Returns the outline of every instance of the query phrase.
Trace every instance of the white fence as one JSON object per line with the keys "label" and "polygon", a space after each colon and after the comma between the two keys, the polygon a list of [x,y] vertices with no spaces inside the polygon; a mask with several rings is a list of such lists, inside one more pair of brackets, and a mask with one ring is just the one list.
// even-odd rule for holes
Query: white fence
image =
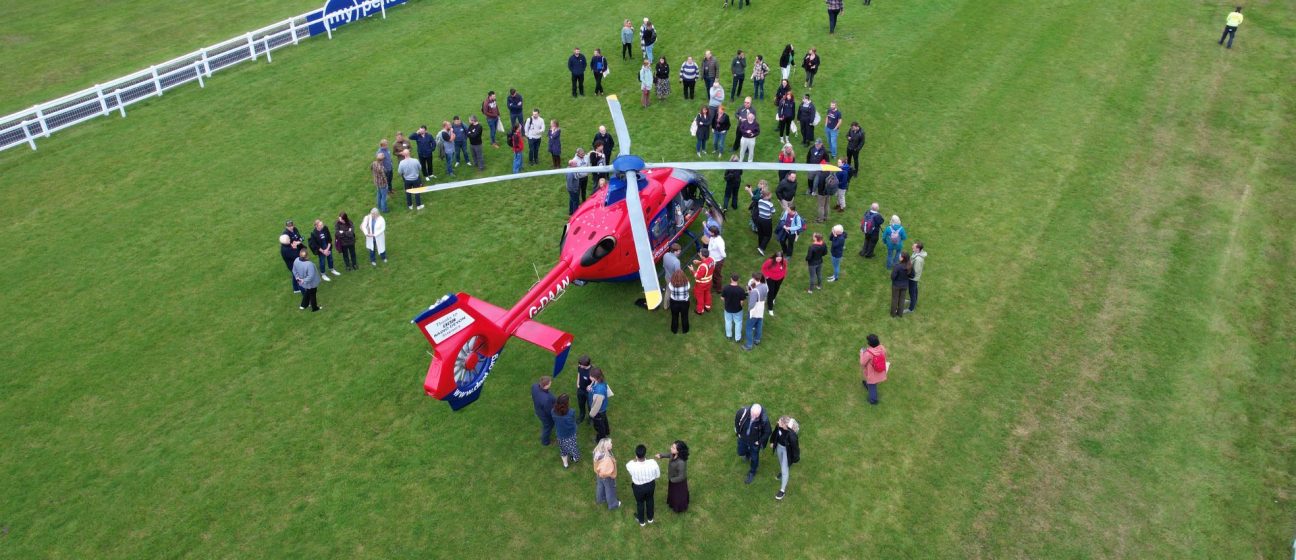
{"label": "white fence", "polygon": [[[272,51],[310,37],[312,26],[331,37],[337,13],[320,9],[288,19],[109,82],[0,118],[0,151],[27,143],[35,151],[37,139],[80,123],[116,112],[125,118],[127,106],[152,97],[160,97],[166,91],[194,81],[205,88],[204,78],[211,78],[212,73],[248,60],[254,61],[262,57],[269,63]],[[388,2],[380,2],[382,18],[386,17],[385,7]]]}

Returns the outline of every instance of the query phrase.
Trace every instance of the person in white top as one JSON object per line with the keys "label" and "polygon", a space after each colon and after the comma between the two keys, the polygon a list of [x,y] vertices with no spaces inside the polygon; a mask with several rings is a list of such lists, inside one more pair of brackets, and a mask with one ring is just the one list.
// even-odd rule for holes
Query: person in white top
{"label": "person in white top", "polygon": [[531,117],[524,121],[522,129],[525,136],[528,142],[528,165],[534,165],[538,164],[538,157],[541,140],[547,133],[546,121],[541,117],[539,109],[533,109]]}
{"label": "person in white top", "polygon": [[[714,261],[713,278],[724,278],[723,271],[723,267],[726,257],[725,242],[721,236],[720,228],[710,225],[709,230],[707,250]],[[723,282],[712,282],[712,291],[718,293],[721,291]]]}
{"label": "person in white top", "polygon": [[660,476],[660,469],[658,464],[654,461],[646,459],[647,450],[645,445],[641,444],[635,448],[635,459],[628,462],[626,467],[632,479],[632,489],[636,502],[636,518],[641,526],[654,522],[654,500],[655,482]]}
{"label": "person in white top", "polygon": [[385,232],[386,228],[385,219],[375,207],[361,223],[361,230],[366,239],[365,243],[369,253],[372,266],[376,266],[376,257],[381,256],[383,262],[387,263],[385,240]]}

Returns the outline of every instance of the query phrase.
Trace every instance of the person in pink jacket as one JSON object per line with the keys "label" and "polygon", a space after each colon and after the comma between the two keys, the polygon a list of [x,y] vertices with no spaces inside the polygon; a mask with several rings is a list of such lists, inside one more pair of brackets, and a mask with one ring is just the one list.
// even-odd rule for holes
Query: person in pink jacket
{"label": "person in pink jacket", "polygon": [[860,353],[860,363],[862,371],[862,382],[868,391],[868,402],[872,405],[877,405],[879,401],[877,389],[877,385],[886,380],[887,372],[889,368],[885,347],[881,345],[878,336],[870,333],[867,337],[867,347],[861,348]]}

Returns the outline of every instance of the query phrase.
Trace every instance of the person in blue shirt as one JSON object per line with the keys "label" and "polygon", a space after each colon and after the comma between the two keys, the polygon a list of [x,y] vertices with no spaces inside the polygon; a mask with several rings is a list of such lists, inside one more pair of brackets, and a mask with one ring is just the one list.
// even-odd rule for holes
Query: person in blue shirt
{"label": "person in blue shirt", "polygon": [[596,433],[594,439],[596,443],[607,437],[611,433],[607,413],[613,393],[607,385],[603,371],[599,368],[595,367],[590,370],[590,378],[592,383],[590,391],[590,418]]}
{"label": "person in blue shirt", "polygon": [[793,254],[794,245],[797,238],[804,226],[803,220],[797,213],[795,204],[788,204],[787,210],[785,211],[776,227],[776,235],[779,241],[784,254],[787,255]]}
{"label": "person in blue shirt", "polygon": [[825,132],[827,139],[828,149],[832,157],[836,158],[838,154],[837,146],[838,134],[842,121],[842,115],[838,108],[837,101],[831,101],[828,113],[824,115],[825,123]]}
{"label": "person in blue shirt", "polygon": [[834,282],[840,277],[840,264],[842,260],[847,236],[842,225],[838,224],[832,227],[830,239],[830,254],[833,270],[833,274],[826,280],[829,282]]}
{"label": "person in blue shirt", "polygon": [[451,126],[454,136],[455,158],[455,165],[456,167],[461,163],[472,163],[469,156],[467,148],[467,142],[468,138],[466,126],[457,114],[453,117]]}
{"label": "person in blue shirt", "polygon": [[577,437],[577,430],[576,411],[570,408],[569,397],[565,392],[558,396],[551,412],[552,414],[559,446],[560,455],[564,468],[568,468],[570,463],[579,462],[579,449]]}
{"label": "person in blue shirt", "polygon": [[907,238],[907,234],[898,215],[893,215],[890,220],[890,224],[882,233],[882,238],[887,250],[887,256],[886,267],[889,271],[899,259],[902,252],[903,243]]}
{"label": "person in blue shirt", "polygon": [[602,80],[604,75],[608,69],[607,59],[601,53],[601,49],[596,48],[593,56],[590,61],[590,70],[593,72],[596,83],[594,91],[595,95],[604,95],[604,90],[602,84]]}
{"label": "person in blue shirt", "polygon": [[429,180],[435,178],[434,171],[434,162],[435,146],[436,142],[434,136],[428,132],[427,125],[418,127],[418,131],[410,138],[416,143],[418,158],[424,178]]}
{"label": "person in blue shirt", "polygon": [[853,172],[853,168],[848,164],[839,158],[836,165],[842,170],[836,173],[838,181],[837,202],[836,208],[840,213],[846,210],[846,193],[851,176]]}

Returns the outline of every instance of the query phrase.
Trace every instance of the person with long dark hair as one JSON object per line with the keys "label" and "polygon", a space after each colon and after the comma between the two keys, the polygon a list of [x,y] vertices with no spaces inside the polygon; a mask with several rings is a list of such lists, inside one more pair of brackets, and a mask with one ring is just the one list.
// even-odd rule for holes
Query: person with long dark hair
{"label": "person with long dark hair", "polygon": [[892,293],[890,315],[896,318],[902,317],[905,307],[905,302],[909,287],[910,271],[910,256],[909,252],[902,252],[899,259],[890,272]]}
{"label": "person with long dark hair", "polygon": [[575,416],[576,412],[570,408],[569,395],[565,393],[558,395],[552,410],[552,416],[559,445],[560,455],[564,468],[568,468],[570,463],[579,462],[579,448],[577,440],[577,424]]}
{"label": "person with long dark hair", "polygon": [[669,95],[671,90],[670,83],[671,68],[665,56],[659,58],[655,66],[654,79],[654,86],[655,92],[659,100],[665,100]]}
{"label": "person with long dark hair", "polygon": [[787,272],[787,264],[782,251],[775,253],[761,265],[761,272],[765,278],[768,291],[766,308],[767,312],[770,316],[774,316],[776,298]]}
{"label": "person with long dark hair", "polygon": [[868,396],[868,402],[872,405],[878,405],[879,399],[877,385],[886,380],[889,369],[889,363],[887,359],[887,352],[876,334],[867,334],[867,346],[860,349],[860,362],[862,373],[862,383],[866,388]]}
{"label": "person with long dark hair", "polygon": [[669,284],[669,307],[671,318],[671,333],[678,334],[682,321],[682,327],[685,334],[689,332],[689,323],[688,310],[691,285],[682,269],[674,271]]}
{"label": "person with long dark hair", "polygon": [[613,393],[607,384],[603,371],[597,367],[593,367],[590,371],[591,386],[590,393],[590,414],[591,422],[595,430],[595,442],[610,436],[610,427],[607,413]]}
{"label": "person with long dark hair", "polygon": [[358,270],[357,256],[355,250],[355,237],[354,226],[346,212],[341,212],[338,217],[334,227],[335,242],[339,250],[343,257],[346,270]]}
{"label": "person with long dark hair", "polygon": [[[792,124],[796,114],[796,103],[790,90],[784,91],[780,88],[781,93],[777,96],[777,106],[776,113],[777,127],[780,140],[785,146],[790,146],[790,136],[792,132]],[[781,176],[787,172],[780,171]]]}
{"label": "person with long dark hair", "polygon": [[704,153],[708,153],[708,141],[713,123],[713,118],[709,105],[702,105],[698,113],[694,118],[695,138],[695,151],[698,158]]}
{"label": "person with long dark hair", "polygon": [[688,509],[690,497],[687,479],[687,463],[689,455],[689,448],[683,440],[675,440],[670,447],[669,454],[657,454],[656,459],[669,459],[668,466],[668,482],[667,503],[670,508],[677,513],[684,513]]}
{"label": "person with long dark hair", "polygon": [[779,59],[779,65],[781,72],[781,78],[784,80],[789,80],[792,68],[795,61],[795,51],[792,44],[788,43],[784,48]]}

